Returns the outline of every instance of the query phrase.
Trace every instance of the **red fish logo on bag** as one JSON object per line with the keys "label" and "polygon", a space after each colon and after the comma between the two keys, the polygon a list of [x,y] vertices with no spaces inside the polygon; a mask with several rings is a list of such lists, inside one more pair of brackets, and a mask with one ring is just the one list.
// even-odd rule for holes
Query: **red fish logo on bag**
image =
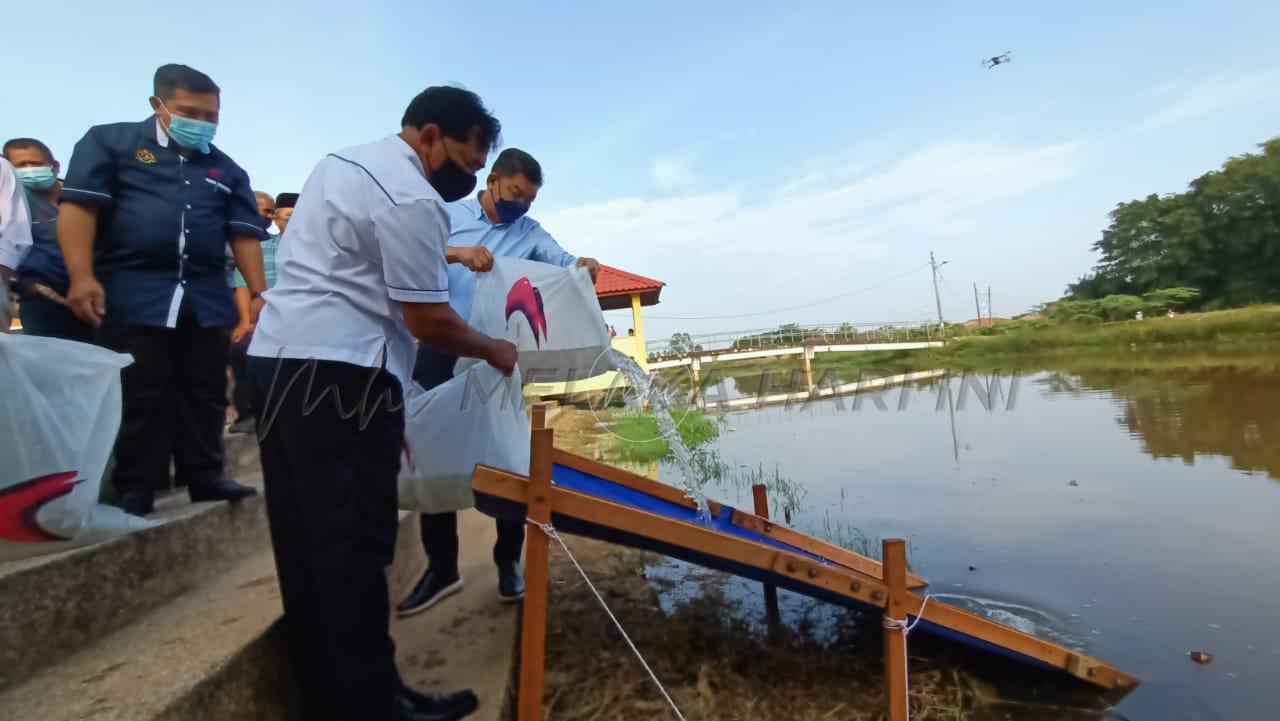
{"label": "red fish logo on bag", "polygon": [[513,314],[522,313],[533,331],[536,346],[540,348],[541,342],[547,339],[547,324],[543,300],[539,289],[534,286],[527,277],[522,277],[513,283],[507,294],[505,313],[508,323]]}
{"label": "red fish logo on bag", "polygon": [[37,515],[46,504],[71,492],[76,484],[76,471],[70,471],[40,477],[14,484],[0,490],[0,540],[20,542],[61,541],[69,539],[50,533],[39,525]]}

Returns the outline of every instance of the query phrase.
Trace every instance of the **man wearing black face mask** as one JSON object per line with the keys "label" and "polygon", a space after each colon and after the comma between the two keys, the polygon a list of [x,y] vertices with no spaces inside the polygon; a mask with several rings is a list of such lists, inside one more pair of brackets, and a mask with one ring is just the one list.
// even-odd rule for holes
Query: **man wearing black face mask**
{"label": "man wearing black face mask", "polygon": [[474,93],[451,87],[431,87],[411,101],[397,135],[327,155],[307,179],[277,252],[277,283],[269,292],[248,352],[246,374],[252,405],[258,412],[258,432],[268,512],[289,643],[303,695],[304,719],[444,721],[464,717],[478,706],[474,694],[426,695],[405,688],[394,666],[394,647],[387,632],[389,604],[383,568],[392,561],[397,523],[397,482],[404,431],[403,390],[410,381],[417,339],[456,355],[479,358],[510,375],[517,359],[514,344],[477,333],[450,308],[446,250],[449,223],[444,204],[470,193],[501,128]]}

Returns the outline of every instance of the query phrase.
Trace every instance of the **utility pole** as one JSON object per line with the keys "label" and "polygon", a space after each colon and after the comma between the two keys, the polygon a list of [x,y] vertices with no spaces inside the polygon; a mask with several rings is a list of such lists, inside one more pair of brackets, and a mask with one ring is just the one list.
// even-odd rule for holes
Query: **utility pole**
{"label": "utility pole", "polygon": [[973,286],[975,302],[976,317],[979,327],[983,326],[981,322],[983,317],[979,300],[978,287],[974,281]]}
{"label": "utility pole", "polygon": [[987,293],[988,315],[988,320],[993,324],[993,309],[991,301],[991,288],[992,287],[988,286]]}
{"label": "utility pole", "polygon": [[942,265],[936,262],[933,251],[930,251],[930,257],[935,295],[935,300],[938,314],[940,335],[945,341],[945,324],[942,311],[938,281],[938,268]]}

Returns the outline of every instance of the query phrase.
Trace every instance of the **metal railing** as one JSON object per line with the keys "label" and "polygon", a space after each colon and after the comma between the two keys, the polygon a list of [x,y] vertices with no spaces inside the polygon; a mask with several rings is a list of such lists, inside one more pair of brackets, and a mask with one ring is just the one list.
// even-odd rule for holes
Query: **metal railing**
{"label": "metal railing", "polygon": [[811,345],[858,344],[934,341],[943,340],[936,321],[915,321],[911,322],[865,323],[852,324],[848,323],[803,326],[793,325],[764,329],[757,329],[701,334],[679,334],[666,338],[646,340],[646,351],[651,360],[682,357],[696,353],[708,353],[762,350]]}

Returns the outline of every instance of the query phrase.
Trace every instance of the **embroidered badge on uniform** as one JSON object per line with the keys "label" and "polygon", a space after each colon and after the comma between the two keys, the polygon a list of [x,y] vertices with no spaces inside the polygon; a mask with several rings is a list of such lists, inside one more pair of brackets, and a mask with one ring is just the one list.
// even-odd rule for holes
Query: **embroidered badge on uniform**
{"label": "embroidered badge on uniform", "polygon": [[156,157],[152,152],[144,148],[139,148],[135,154],[135,158],[140,162],[147,164],[152,164],[156,163]]}

